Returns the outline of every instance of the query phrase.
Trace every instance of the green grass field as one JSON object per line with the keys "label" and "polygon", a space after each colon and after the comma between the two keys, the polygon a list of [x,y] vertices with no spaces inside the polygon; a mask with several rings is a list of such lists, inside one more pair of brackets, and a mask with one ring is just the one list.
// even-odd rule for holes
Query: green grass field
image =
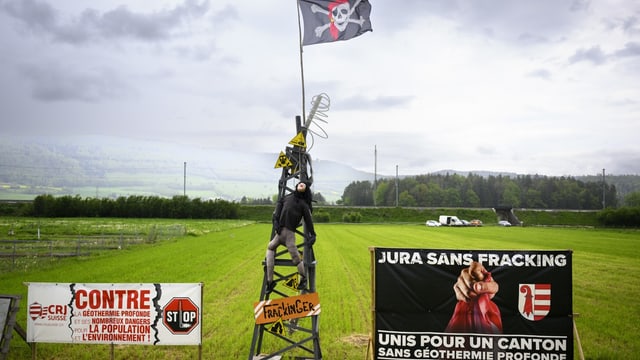
{"label": "green grass field", "polygon": [[[445,248],[450,249],[573,249],[573,278],[574,312],[579,313],[576,322],[586,359],[635,359],[640,353],[640,307],[637,300],[640,296],[640,231],[573,228],[512,227],[506,228],[491,226],[476,228],[428,228],[423,225],[317,224],[318,239],[314,248],[317,260],[317,288],[322,304],[320,320],[320,345],[325,359],[365,359],[368,350],[366,338],[371,330],[371,276],[369,247]],[[89,257],[59,260],[24,271],[0,273],[0,293],[23,295],[18,323],[26,326],[27,289],[23,282],[77,282],[108,283],[203,282],[202,357],[206,359],[248,359],[253,331],[253,303],[259,299],[263,272],[261,263],[264,257],[271,225],[237,221],[130,220],[139,227],[178,223],[186,225],[187,235],[171,240],[100,253]],[[38,359],[109,359],[111,348],[107,345],[77,345],[41,343],[37,345]],[[197,347],[151,346],[115,346],[115,359],[196,359],[198,351]],[[97,227],[108,228],[114,224],[128,224],[129,220],[82,219],[90,224],[74,225],[74,220],[66,220],[76,233]],[[31,358],[31,350],[16,334],[11,342],[8,359]],[[266,342],[261,349],[267,351],[270,343]],[[288,356],[309,354],[292,352]],[[6,234],[5,223],[0,228]]]}

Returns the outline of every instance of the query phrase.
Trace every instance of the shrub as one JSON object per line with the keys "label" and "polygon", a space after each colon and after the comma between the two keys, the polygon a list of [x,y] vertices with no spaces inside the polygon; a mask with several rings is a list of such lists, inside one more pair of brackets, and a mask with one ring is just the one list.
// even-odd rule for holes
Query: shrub
{"label": "shrub", "polygon": [[623,207],[618,209],[613,209],[609,208],[601,211],[598,215],[598,218],[602,225],[606,226],[621,227],[640,227],[640,207]]}
{"label": "shrub", "polygon": [[330,221],[330,215],[328,212],[324,211],[316,211],[313,215],[314,222],[323,223],[329,223]]}
{"label": "shrub", "polygon": [[358,212],[348,212],[343,215],[342,220],[344,222],[353,223],[357,223],[361,222],[362,218],[362,215]]}

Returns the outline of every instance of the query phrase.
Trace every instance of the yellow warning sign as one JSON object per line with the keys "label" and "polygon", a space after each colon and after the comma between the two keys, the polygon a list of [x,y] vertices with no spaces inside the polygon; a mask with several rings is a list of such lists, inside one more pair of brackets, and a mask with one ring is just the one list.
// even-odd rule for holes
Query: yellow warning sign
{"label": "yellow warning sign", "polygon": [[284,335],[285,331],[285,327],[283,322],[281,321],[283,320],[279,320],[276,322],[271,326],[268,329],[269,332],[278,334],[280,335]]}
{"label": "yellow warning sign", "polygon": [[289,278],[282,284],[286,287],[293,290],[297,291],[297,287],[299,282],[298,277],[299,276],[294,276]]}
{"label": "yellow warning sign", "polygon": [[293,164],[287,157],[283,151],[281,151],[277,160],[274,166],[274,168],[280,168],[289,167],[293,166]]}
{"label": "yellow warning sign", "polygon": [[302,132],[299,132],[295,137],[290,140],[289,144],[300,147],[305,148],[306,148],[306,143],[304,135],[303,136]]}
{"label": "yellow warning sign", "polygon": [[[296,275],[289,278],[283,283],[284,286],[295,291],[299,290],[298,287],[300,280],[301,275],[297,272]],[[299,252],[300,256],[301,259],[303,255],[302,252]]]}
{"label": "yellow warning sign", "polygon": [[291,277],[285,281],[283,285],[288,288],[290,289],[297,290],[297,285],[298,281],[294,278],[296,277]]}
{"label": "yellow warning sign", "polygon": [[257,324],[271,323],[281,320],[286,320],[311,316],[320,314],[320,305],[318,293],[311,293],[275,299],[264,300],[259,302],[254,303],[254,316]]}

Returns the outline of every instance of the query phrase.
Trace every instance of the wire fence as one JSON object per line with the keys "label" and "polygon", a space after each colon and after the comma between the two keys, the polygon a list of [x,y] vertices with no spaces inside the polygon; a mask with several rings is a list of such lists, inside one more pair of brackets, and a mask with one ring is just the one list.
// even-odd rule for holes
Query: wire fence
{"label": "wire fence", "polygon": [[54,238],[38,239],[0,240],[0,271],[13,271],[26,270],[47,262],[54,262],[61,258],[90,256],[99,252],[113,250],[121,250],[134,245],[147,244],[175,238],[186,234],[186,227],[178,224],[164,227],[154,226],[145,234],[138,233],[134,234],[117,234],[82,236],[74,235],[65,236],[61,235]]}

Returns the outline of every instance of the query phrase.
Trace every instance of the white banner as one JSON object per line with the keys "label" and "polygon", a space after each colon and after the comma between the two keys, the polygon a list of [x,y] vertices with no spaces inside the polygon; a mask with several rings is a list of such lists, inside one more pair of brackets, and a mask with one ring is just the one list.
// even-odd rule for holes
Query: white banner
{"label": "white banner", "polygon": [[202,283],[190,284],[112,284],[46,283],[28,283],[28,303],[27,342],[120,344],[157,345],[201,345],[202,301]]}

